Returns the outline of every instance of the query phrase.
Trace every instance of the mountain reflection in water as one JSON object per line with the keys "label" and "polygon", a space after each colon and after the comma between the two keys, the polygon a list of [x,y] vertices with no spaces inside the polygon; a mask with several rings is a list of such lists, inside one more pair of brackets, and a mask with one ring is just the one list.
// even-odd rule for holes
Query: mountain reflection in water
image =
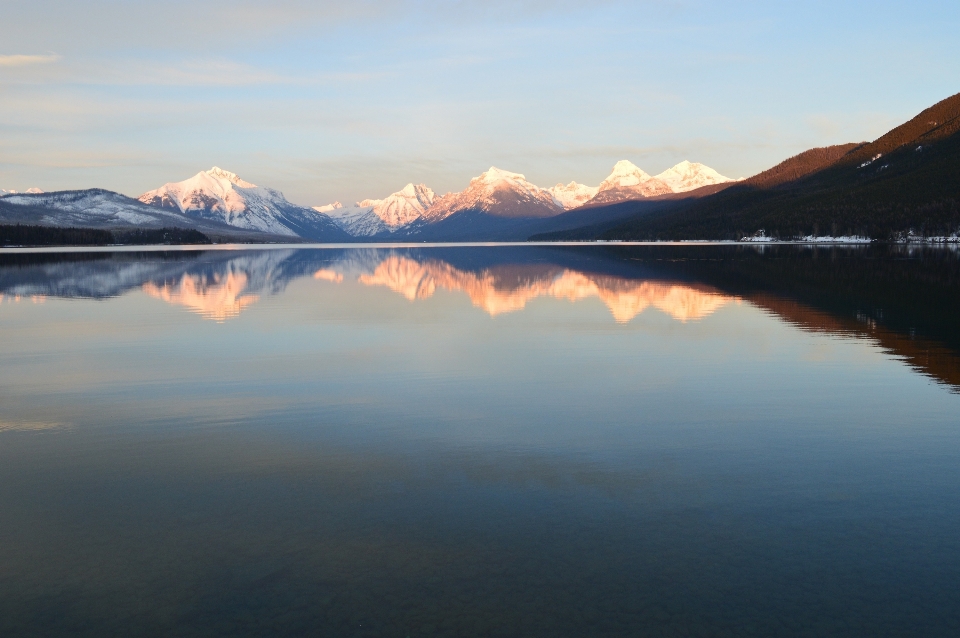
{"label": "mountain reflection in water", "polygon": [[680,322],[702,320],[731,302],[748,302],[801,329],[866,339],[898,356],[920,372],[960,389],[960,339],[955,322],[960,310],[955,287],[960,259],[954,251],[891,247],[849,248],[649,246],[564,248],[514,247],[391,249],[301,249],[54,255],[0,255],[0,300],[117,296],[138,288],[146,294],[218,322],[234,319],[266,296],[282,293],[292,280],[306,278],[338,284],[387,288],[412,301],[430,299],[439,290],[466,294],[474,306],[494,317],[523,310],[533,299],[548,298],[573,302],[596,298],[606,305],[616,323],[626,324],[651,307]]}
{"label": "mountain reflection in water", "polygon": [[343,636],[956,636],[960,627],[960,395],[960,269],[955,252],[891,247],[610,246],[270,249],[0,254],[0,636],[300,636],[312,633]]}
{"label": "mountain reflection in water", "polygon": [[[475,306],[493,316],[523,310],[528,302],[539,297],[550,297],[574,302],[590,298],[599,298],[609,309],[617,323],[626,323],[651,306],[681,322],[704,318],[734,299],[708,287],[669,282],[649,281],[589,273],[552,266],[501,266],[474,272],[459,269],[443,261],[389,254],[369,272],[356,273],[351,277],[365,286],[384,286],[412,301],[431,298],[438,288],[467,294]],[[180,280],[161,283],[148,282],[143,285],[144,292],[153,297],[188,309],[208,319],[222,321],[239,316],[241,310],[261,299],[259,294],[245,293],[251,278],[233,264],[226,274],[217,273],[211,276],[184,274]],[[341,283],[352,274],[338,271],[336,265],[316,270],[313,279]]]}
{"label": "mountain reflection in water", "polygon": [[245,273],[229,272],[224,276],[217,274],[210,280],[201,275],[184,274],[179,282],[165,283],[161,286],[149,281],[143,285],[143,291],[150,296],[172,304],[184,306],[206,318],[221,322],[239,315],[243,308],[259,300],[259,295],[243,293],[249,281]]}
{"label": "mountain reflection in water", "polygon": [[651,306],[682,322],[707,317],[732,299],[713,290],[696,288],[688,285],[634,280],[620,277],[598,275],[553,267],[538,267],[521,270],[513,268],[488,269],[477,273],[463,271],[441,261],[421,261],[408,257],[392,255],[382,261],[371,274],[360,274],[359,281],[366,285],[387,287],[411,300],[430,298],[438,288],[466,293],[474,304],[492,316],[522,310],[530,300],[546,296],[573,302],[596,297],[605,302],[617,323],[626,323]]}

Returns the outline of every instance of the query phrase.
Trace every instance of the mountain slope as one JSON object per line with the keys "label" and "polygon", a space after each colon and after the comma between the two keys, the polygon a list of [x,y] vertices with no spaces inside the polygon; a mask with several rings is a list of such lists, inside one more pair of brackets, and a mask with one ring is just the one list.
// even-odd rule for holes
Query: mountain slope
{"label": "mountain slope", "polygon": [[646,198],[669,194],[673,192],[669,185],[658,179],[651,176],[627,160],[621,160],[615,165],[610,175],[600,184],[597,195],[587,203],[594,205],[620,202],[626,200]]}
{"label": "mountain slope", "polygon": [[357,205],[372,205],[375,213],[381,218],[388,228],[393,229],[409,224],[422,216],[433,205],[437,198],[436,194],[424,184],[415,185],[410,182],[401,190],[382,200],[366,201],[361,202]]}
{"label": "mountain slope", "polygon": [[574,182],[565,185],[559,183],[553,187],[546,189],[553,197],[555,203],[566,211],[581,206],[596,196],[599,191],[599,187],[592,187]]}
{"label": "mountain slope", "polygon": [[333,204],[314,208],[314,210],[328,214],[340,228],[355,237],[370,237],[391,233],[402,227],[407,226],[421,217],[437,199],[434,191],[423,184],[415,185],[411,183],[399,191],[381,200],[364,200],[351,207],[344,207],[337,202]]}
{"label": "mountain slope", "polygon": [[216,237],[226,235],[236,236],[244,234],[222,223],[194,219],[174,210],[157,209],[120,194],[102,189],[91,189],[78,191],[63,191],[48,193],[7,195],[0,197],[0,224],[26,224],[66,228],[131,229],[192,228]]}
{"label": "mountain slope", "polygon": [[424,213],[423,218],[429,222],[436,222],[462,211],[480,211],[490,216],[509,218],[526,218],[549,217],[563,212],[563,208],[556,203],[550,192],[540,188],[526,180],[524,175],[491,167],[488,171],[473,179],[465,190],[459,193],[445,195],[436,199],[431,207]]}
{"label": "mountain slope", "polygon": [[808,235],[862,235],[883,239],[909,230],[928,235],[949,235],[960,228],[960,93],[942,101],[872,142],[813,149],[717,194],[663,213],[640,216],[601,235],[608,239],[737,239],[762,229],[772,236],[786,237]]}
{"label": "mountain slope", "polygon": [[370,237],[380,234],[389,233],[389,228],[375,212],[373,205],[362,206],[358,203],[352,206],[330,205],[313,208],[317,211],[329,215],[339,228],[353,237]]}
{"label": "mountain slope", "polygon": [[[493,167],[471,181],[466,190],[438,197],[427,186],[409,184],[402,190],[384,199],[363,200],[348,208],[336,203],[313,208],[318,212],[330,215],[341,229],[356,237],[375,238],[379,240],[462,241],[525,240],[527,233],[541,233],[569,229],[575,220],[602,223],[606,229],[614,218],[623,218],[629,215],[624,208],[614,215],[603,212],[566,216],[570,211],[591,209],[595,211],[603,204],[671,198],[699,197],[726,187],[732,180],[703,165],[684,161],[661,174],[662,179],[652,177],[626,160],[617,163],[609,177],[598,188],[572,182],[545,189],[532,184],[522,175]],[[559,217],[558,223],[546,222]]]}
{"label": "mountain slope", "polygon": [[215,167],[208,171],[203,171],[182,182],[170,183],[141,195],[138,200],[155,208],[176,210],[192,218],[222,223],[237,228],[283,236],[320,241],[347,241],[351,237],[338,227],[329,215],[293,204],[278,191],[246,182],[233,173]]}

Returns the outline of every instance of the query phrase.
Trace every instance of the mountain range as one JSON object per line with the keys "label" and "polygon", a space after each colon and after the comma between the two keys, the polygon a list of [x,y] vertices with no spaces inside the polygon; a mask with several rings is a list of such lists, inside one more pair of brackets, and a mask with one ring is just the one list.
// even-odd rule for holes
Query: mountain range
{"label": "mountain range", "polygon": [[688,193],[702,186],[726,185],[735,182],[706,166],[685,161],[654,177],[649,175],[628,161],[619,161],[610,176],[596,188],[575,182],[543,188],[528,181],[524,175],[493,167],[472,180],[464,191],[439,196],[424,184],[410,184],[382,200],[363,200],[347,208],[338,202],[313,208],[317,212],[330,215],[341,228],[353,236],[374,239],[449,241],[490,240],[523,240],[532,232],[549,230],[553,227],[580,223],[577,218],[565,217],[565,213],[585,206],[655,198]]}
{"label": "mountain range", "polygon": [[852,143],[808,150],[748,179],[733,180],[704,165],[685,161],[653,176],[626,160],[617,162],[608,177],[595,187],[575,182],[544,188],[531,183],[524,175],[493,167],[471,180],[464,190],[439,195],[426,185],[412,183],[381,199],[365,199],[347,207],[337,202],[310,208],[289,202],[281,192],[245,181],[234,173],[216,167],[179,182],[171,182],[134,198],[101,189],[44,193],[35,188],[26,193],[0,192],[0,223],[116,230],[174,228],[199,230],[215,241],[266,242],[435,241],[506,241],[574,239],[643,240],[684,239],[738,239],[752,235],[779,237],[856,235],[884,239],[912,232],[924,235],[956,235],[960,224],[960,93],[937,104],[873,142]]}
{"label": "mountain range", "polygon": [[367,199],[345,207],[340,202],[308,208],[291,203],[281,192],[246,181],[233,172],[216,167],[179,182],[169,182],[134,199],[104,189],[0,195],[0,223],[117,230],[130,229],[185,228],[198,230],[220,241],[339,242],[378,240],[427,241],[525,240],[530,234],[582,225],[582,218],[565,214],[595,204],[653,198],[690,192],[699,185],[726,185],[734,181],[701,164],[683,162],[654,178],[627,161],[620,161],[607,179],[595,188],[574,182],[543,189],[519,174],[493,167],[472,180],[463,191],[438,195],[424,184],[410,184],[383,199]]}

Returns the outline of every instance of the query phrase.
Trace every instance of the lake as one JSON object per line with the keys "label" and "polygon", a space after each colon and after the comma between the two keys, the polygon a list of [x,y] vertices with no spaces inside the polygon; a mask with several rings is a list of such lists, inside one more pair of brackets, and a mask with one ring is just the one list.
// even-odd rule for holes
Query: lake
{"label": "lake", "polygon": [[0,636],[264,636],[958,636],[960,627],[960,257],[955,250],[912,247],[694,246],[598,246],[387,247],[65,252],[0,251]]}

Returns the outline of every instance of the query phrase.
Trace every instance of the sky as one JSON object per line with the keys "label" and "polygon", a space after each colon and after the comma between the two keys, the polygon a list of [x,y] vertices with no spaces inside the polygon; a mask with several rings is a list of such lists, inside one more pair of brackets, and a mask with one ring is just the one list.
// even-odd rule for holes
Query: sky
{"label": "sky", "polygon": [[702,162],[731,177],[750,176],[810,147],[873,139],[960,88],[960,2],[865,2],[537,0],[234,1],[135,0],[0,0],[0,189],[103,187],[133,196],[217,165],[256,184],[281,189],[292,202],[309,206],[384,197],[411,182],[424,183],[440,193],[465,189],[470,179],[491,166],[522,173],[541,187],[574,180],[596,186],[618,160],[628,159],[653,175],[683,160]]}

